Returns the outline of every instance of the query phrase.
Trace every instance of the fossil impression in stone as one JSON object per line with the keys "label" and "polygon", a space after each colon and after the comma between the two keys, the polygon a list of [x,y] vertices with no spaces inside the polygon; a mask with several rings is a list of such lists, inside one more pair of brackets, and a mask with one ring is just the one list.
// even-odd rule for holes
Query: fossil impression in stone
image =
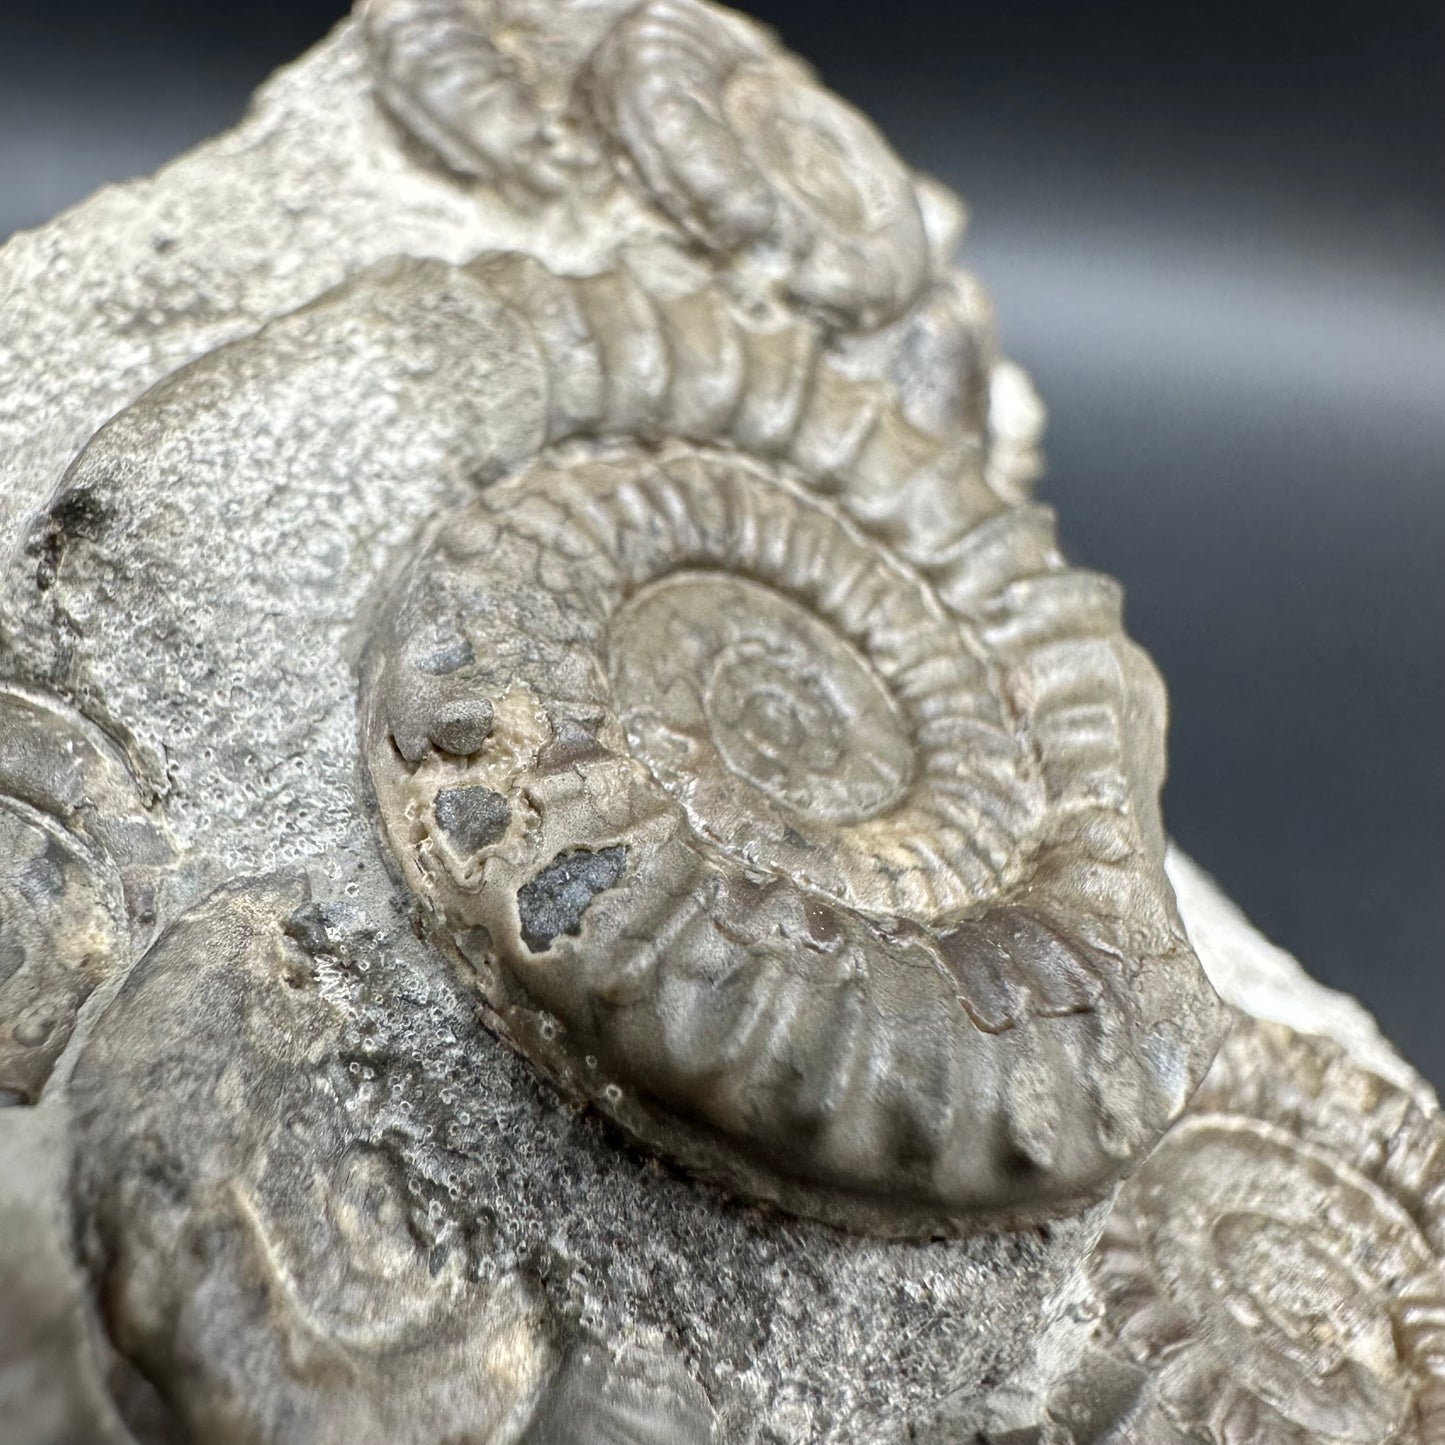
{"label": "fossil impression in stone", "polygon": [[155,867],[170,860],[169,843],[119,749],[94,725],[58,699],[13,683],[0,685],[0,1100],[33,1103],[70,1036],[79,1007],[102,980],[128,963],[148,936],[153,917],[151,892]]}
{"label": "fossil impression in stone", "polygon": [[900,316],[930,276],[929,238],[914,178],[866,118],[816,83],[807,67],[783,51],[766,30],[745,17],[693,0],[604,0],[590,4],[529,0],[373,0],[364,13],[380,94],[395,116],[454,171],[502,187],[510,195],[597,194],[622,181],[708,253],[777,278],[795,302],[846,325],[872,327]]}
{"label": "fossil impression in stone", "polygon": [[998,357],[983,288],[949,260],[963,214],[750,20],[691,0],[373,0],[264,94],[237,134],[4,248],[0,360],[0,672],[0,768],[0,1103],[0,1152],[21,1166],[0,1173],[0,1438],[17,1377],[54,1379],[51,1441],[191,1438],[245,1445],[472,1439],[526,1445],[862,1445],[1035,1437],[1078,1445],[1383,1445],[1445,1436],[1442,1127],[1424,1085],[1276,963],[1241,921],[1221,925],[1177,856],[1170,865],[1194,942],[1232,1003],[1334,1030],[1398,1088],[1316,1039],[1245,1021],[1209,1072],[1225,1019],[1177,917],[1157,812],[1165,705],[1154,669],[1123,633],[1116,585],[1068,565],[1030,489],[1042,416],[1026,378]]}
{"label": "fossil impression in stone", "polygon": [[888,390],[839,375],[805,325],[745,326],[716,295],[652,296],[624,272],[566,283],[529,264],[501,259],[479,272],[528,315],[548,361],[550,441],[602,434],[616,441],[552,450],[433,527],[384,604],[363,676],[365,751],[389,844],[443,943],[470,964],[498,1029],[565,1089],[695,1172],[808,1215],[887,1232],[946,1228],[964,1216],[1039,1214],[1108,1189],[1176,1117],[1213,1051],[1215,1002],[1176,921],[1161,859],[1162,694],[1152,667],[1122,633],[1115,584],[1063,564],[1045,509],[1007,506],[990,490],[978,451],[932,439],[907,424]]}
{"label": "fossil impression in stone", "polygon": [[1241,1020],[1184,1118],[1121,1193],[1091,1266],[1105,1310],[1099,1333],[1105,1348],[1141,1366],[1144,1400],[1107,1440],[1204,1439],[1219,1445],[1426,1445],[1445,1436],[1445,1129],[1402,1091],[1355,1066],[1337,1045],[1272,1024]]}
{"label": "fossil impression in stone", "polygon": [[[380,1442],[406,1438],[419,1409],[434,1431],[458,1439],[514,1438],[551,1366],[545,1320],[535,1297],[518,1281],[480,1285],[471,1241],[408,1193],[391,1152],[357,1141],[345,1104],[354,1095],[338,1056],[350,962],[332,943],[302,878],[275,875],[228,884],[178,918],[137,965],[81,1055],[72,1087],[80,1146],[75,1185],[89,1265],[104,1295],[115,1343],[159,1386],[169,1408],[196,1440]],[[147,1061],[143,1073],[126,1067],[138,1048]]]}

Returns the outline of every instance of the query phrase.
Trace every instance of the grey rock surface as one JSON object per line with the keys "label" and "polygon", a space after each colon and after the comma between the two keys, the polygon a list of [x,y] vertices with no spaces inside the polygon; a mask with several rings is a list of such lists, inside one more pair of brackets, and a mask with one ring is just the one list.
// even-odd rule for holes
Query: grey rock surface
{"label": "grey rock surface", "polygon": [[[948,265],[962,212],[748,19],[699,3],[378,0],[264,88],[244,123],[148,180],[109,190],[0,253],[0,1091],[0,1440],[606,1442],[1272,1440],[1280,1418],[1332,1440],[1429,1439],[1440,1417],[1438,1105],[1355,1006],[1315,986],[1163,843],[1163,694],[1120,628],[1117,588],[1064,565],[1047,510],[1028,499],[1042,414],[1022,374],[997,357],[979,285]],[[921,745],[972,703],[906,718],[872,653],[823,628],[797,576],[761,603],[663,608],[684,644],[666,653],[636,618],[618,720],[588,705],[606,662],[577,622],[584,567],[553,474],[595,500],[616,477],[617,553],[629,564],[700,525],[657,476],[747,475],[769,525],[713,514],[710,587],[747,588],[802,509],[918,603],[895,630],[948,634],[947,666],[974,668],[1008,735],[1011,812],[959,761],[976,853],[869,854],[853,818],[893,809]],[[925,1020],[847,1077],[861,1127],[830,1152],[778,1111],[840,1034],[818,1004],[836,948],[781,947],[796,920],[693,891],[712,929],[784,977],[800,998],[761,992],[762,1053],[727,1053],[697,1002],[725,994],[719,954],[647,921],[621,921],[686,980],[634,1040],[605,1012],[510,1009],[503,964],[570,1008],[579,990],[535,970],[592,966],[654,819],[697,827],[694,852],[768,898],[793,879],[814,941],[867,935],[886,961],[876,1017]],[[1190,1241],[1203,1196],[1236,1174],[1242,1245],[1270,1305],[1277,1238],[1285,1335],[1301,1297],[1340,1345],[1221,1353],[1213,1282],[1161,1266],[1149,1241]],[[1200,1369],[1181,1386],[1132,1320],[1127,1263],[1167,1304]],[[934,1152],[969,1165],[947,1191],[929,1184],[910,1110],[938,1095],[979,1134]],[[893,940],[924,925],[974,946],[932,1022],[913,979],[940,975]],[[891,1089],[956,1048],[1005,1061],[947,1088]],[[530,486],[536,499],[506,559],[468,528]],[[1392,1258],[1413,1290],[1392,1334],[1345,1293],[1387,1293]],[[998,922],[1032,908],[1054,942],[1031,965]],[[1309,1203],[1351,1214],[1312,1256],[1293,1243]],[[926,1227],[889,1228],[891,1176],[930,1200]],[[786,1182],[812,1169],[811,1183],[875,1199],[836,1218]],[[618,823],[618,766],[653,800],[637,836]],[[1237,1018],[1204,1096],[1145,1164]],[[704,696],[678,680],[699,657],[710,670]],[[1233,1407],[1201,1410],[1201,1381]]]}

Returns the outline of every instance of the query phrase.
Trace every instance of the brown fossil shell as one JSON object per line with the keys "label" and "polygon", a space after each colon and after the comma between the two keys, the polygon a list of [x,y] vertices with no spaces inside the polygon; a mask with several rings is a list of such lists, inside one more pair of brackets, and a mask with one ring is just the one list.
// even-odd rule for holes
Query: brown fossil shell
{"label": "brown fossil shell", "polygon": [[304,877],[275,874],[233,881],[175,918],[135,967],[82,1049],[70,1087],[78,1142],[73,1188],[85,1262],[106,1302],[106,1324],[117,1347],[160,1387],[187,1439],[234,1442],[305,1441],[352,1445],[412,1438],[422,1409],[436,1439],[515,1439],[552,1364],[544,1308],[525,1285],[511,1277],[491,1288],[478,1282],[471,1242],[443,1230],[409,1192],[393,1151],[356,1135],[341,1060],[347,963],[334,951]]}
{"label": "brown fossil shell", "polygon": [[915,179],[867,119],[825,89],[761,27],[742,16],[691,0],[537,2],[533,0],[370,0],[361,13],[380,100],[399,122],[455,172],[500,188],[521,204],[577,192],[595,194],[621,181],[667,227],[721,259],[743,259],[795,302],[844,327],[872,328],[900,317],[930,279],[930,240]]}
{"label": "brown fossil shell", "polygon": [[363,745],[389,845],[439,937],[472,967],[496,1026],[569,1093],[594,1104],[643,1142],[746,1195],[844,1224],[902,1233],[954,1227],[965,1217],[1025,1217],[1098,1195],[1133,1165],[1182,1107],[1214,1048],[1217,1004],[1179,927],[1161,865],[1162,692],[1152,668],[1121,632],[1115,584],[1062,563],[1046,510],[1006,506],[990,489],[982,456],[913,431],[888,388],[836,374],[804,325],[752,331],[713,295],[654,296],[623,271],[571,283],[504,257],[474,269],[528,315],[557,366],[549,403],[551,437],[612,436],[616,443],[547,454],[433,527],[379,612],[363,678]]}
{"label": "brown fossil shell", "polygon": [[1398,1089],[1356,1067],[1337,1045],[1276,1025],[1242,1018],[1183,1120],[1124,1188],[1107,1225],[1092,1267],[1104,1308],[1100,1340],[1144,1370],[1146,1402],[1109,1440],[1127,1440],[1151,1418],[1172,1439],[1251,1445],[1382,1445],[1436,1441],[1445,1431],[1445,1128]]}
{"label": "brown fossil shell", "polygon": [[737,251],[761,242],[786,257],[787,285],[796,300],[865,327],[898,317],[919,291],[928,273],[928,246],[911,175],[869,121],[815,82],[805,67],[787,57],[756,27],[696,0],[649,0],[617,23],[592,60],[591,91],[596,112],[659,205],[692,235],[717,252]]}

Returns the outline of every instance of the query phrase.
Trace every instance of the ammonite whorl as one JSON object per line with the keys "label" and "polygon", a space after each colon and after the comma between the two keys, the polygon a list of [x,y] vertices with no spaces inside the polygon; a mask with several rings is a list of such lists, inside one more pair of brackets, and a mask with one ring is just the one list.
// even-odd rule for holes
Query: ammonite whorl
{"label": "ammonite whorl", "polygon": [[[1158,1431],[1148,1438],[1239,1445],[1425,1445],[1445,1437],[1445,1129],[1438,1115],[1425,1115],[1404,1092],[1354,1065],[1337,1044],[1245,1018],[1225,1046],[1189,1111],[1121,1193],[1091,1265],[1104,1306],[1100,1341],[1138,1363],[1149,1395],[1142,1409]],[[1129,1429],[1107,1439],[1135,1439],[1144,1419],[1136,1405]]]}
{"label": "ammonite whorl", "polygon": [[695,0],[647,0],[615,26],[592,59],[591,95],[597,113],[659,205],[692,235],[714,250],[731,253],[761,242],[784,259],[788,287],[797,300],[866,327],[895,318],[917,294],[927,275],[929,260],[924,224],[910,174],[868,120],[815,82],[806,67],[782,53],[770,37],[747,21]]}
{"label": "ammonite whorl", "polygon": [[396,119],[454,172],[494,185],[522,204],[569,191],[596,196],[621,186],[650,213],[644,232],[673,231],[714,257],[752,267],[764,293],[774,290],[844,328],[874,328],[901,316],[931,278],[930,237],[916,180],[866,118],[818,84],[810,70],[748,18],[696,0],[562,0],[368,0],[361,13],[380,100]]}
{"label": "ammonite whorl", "polygon": [[152,923],[150,871],[170,858],[170,846],[119,749],[99,729],[58,698],[15,683],[0,683],[0,1104],[35,1102],[72,1033],[79,1007],[102,980],[130,958]]}
{"label": "ammonite whorl", "polygon": [[831,377],[799,332],[749,339],[711,315],[702,298],[649,301],[625,275],[567,284],[506,260],[478,269],[527,307],[560,355],[560,338],[604,318],[600,391],[587,370],[559,368],[552,435],[623,434],[549,453],[433,526],[380,610],[363,673],[363,744],[388,843],[443,945],[470,964],[495,1026],[571,1096],[591,1102],[643,1143],[746,1196],[848,1226],[900,1233],[952,1228],[968,1217],[1023,1218],[1100,1194],[1130,1168],[1184,1106],[1217,1041],[1217,1004],[1179,928],[1161,863],[1162,697],[1155,672],[1120,631],[1118,588],[1063,564],[1043,508],[1005,509],[981,482],[981,463],[924,444],[877,389]]}

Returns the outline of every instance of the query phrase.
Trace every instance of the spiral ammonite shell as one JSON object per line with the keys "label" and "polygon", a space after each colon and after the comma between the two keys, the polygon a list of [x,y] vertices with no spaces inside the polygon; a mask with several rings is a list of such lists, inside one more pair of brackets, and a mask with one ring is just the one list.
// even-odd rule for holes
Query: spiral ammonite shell
{"label": "spiral ammonite shell", "polygon": [[571,1095],[591,1102],[644,1143],[746,1196],[847,1225],[902,1233],[951,1227],[967,1216],[1021,1217],[1099,1194],[1131,1166],[1180,1110],[1213,1051],[1218,1006],[1179,928],[1161,865],[1162,700],[1155,673],[1120,632],[1117,588],[1063,565],[1042,508],[1006,509],[981,483],[981,461],[913,434],[884,390],[830,373],[802,328],[749,336],[712,297],[652,299],[624,274],[566,283],[508,257],[475,268],[530,317],[557,360],[551,436],[614,435],[545,454],[431,529],[379,611],[363,674],[363,744],[388,843],[444,946],[471,964],[496,1026]]}
{"label": "spiral ammonite shell", "polygon": [[722,258],[745,255],[794,300],[845,327],[875,327],[901,316],[930,279],[930,243],[914,178],[867,119],[823,88],[760,27],[745,18],[692,0],[530,2],[526,0],[370,0],[361,13],[379,98],[395,118],[453,171],[503,188],[519,200],[576,190],[595,192],[622,181],[661,221]]}
{"label": "spiral ammonite shell", "polygon": [[553,134],[558,116],[549,113],[535,79],[500,39],[504,26],[498,0],[369,0],[361,14],[376,76],[379,98],[401,123],[457,173],[542,194],[560,191],[566,181]]}
{"label": "spiral ammonite shell", "polygon": [[787,284],[795,299],[863,327],[897,317],[917,294],[928,273],[928,245],[910,174],[868,120],[815,82],[805,67],[783,55],[757,27],[694,0],[648,0],[616,24],[592,60],[592,99],[601,123],[616,138],[657,203],[691,234],[716,251],[735,251],[762,241],[788,256]]}
{"label": "spiral ammonite shell", "polygon": [[149,869],[169,859],[169,845],[117,747],[95,726],[58,698],[14,683],[0,682],[0,1103],[35,1103],[70,1037],[79,1008],[97,985],[130,957],[149,929]]}
{"label": "spiral ammonite shell", "polygon": [[1095,1281],[1105,1304],[1102,1334],[1149,1371],[1157,1410],[1187,1438],[1239,1445],[1395,1445],[1438,1440],[1445,1426],[1445,1127],[1394,1087],[1357,1068],[1335,1044],[1247,1019],[1227,1043],[1190,1111],[1122,1191],[1094,1260]]}

